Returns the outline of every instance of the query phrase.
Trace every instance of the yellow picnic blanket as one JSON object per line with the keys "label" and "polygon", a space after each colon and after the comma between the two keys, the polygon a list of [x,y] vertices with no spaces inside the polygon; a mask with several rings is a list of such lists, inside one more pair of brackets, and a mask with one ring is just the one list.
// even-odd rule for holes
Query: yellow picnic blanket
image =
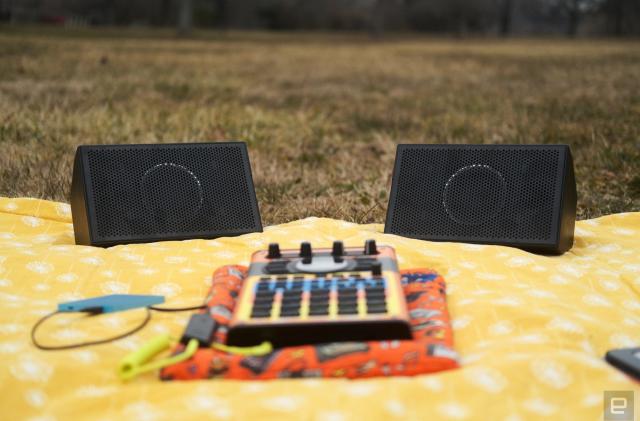
{"label": "yellow picnic blanket", "polygon": [[[0,418],[10,420],[86,420],[268,419],[349,420],[378,419],[589,420],[603,419],[603,391],[634,390],[640,396],[638,385],[602,360],[607,349],[640,345],[640,213],[619,214],[578,222],[573,250],[560,257],[540,256],[506,247],[419,241],[383,234],[381,225],[362,225],[322,218],[311,218],[266,228],[264,232],[232,238],[118,246],[107,249],[75,246],[69,205],[41,200],[0,198]],[[431,267],[443,274],[448,284],[448,301],[462,369],[411,378],[384,378],[369,380],[283,380],[263,382],[220,381],[160,382],[154,372],[123,385],[116,376],[116,365],[124,355],[163,331],[180,336],[189,314],[154,314],[150,324],[140,333],[115,343],[76,350],[43,352],[30,345],[29,331],[36,319],[55,309],[58,302],[114,293],[165,294],[168,306],[198,305],[205,296],[213,269],[224,264],[247,264],[251,252],[276,241],[287,247],[297,247],[301,239],[327,245],[340,238],[348,245],[358,245],[370,237],[396,248],[401,268]],[[133,327],[145,317],[143,309],[90,318],[77,315],[51,321],[42,329],[42,342],[75,342],[113,335]]]}

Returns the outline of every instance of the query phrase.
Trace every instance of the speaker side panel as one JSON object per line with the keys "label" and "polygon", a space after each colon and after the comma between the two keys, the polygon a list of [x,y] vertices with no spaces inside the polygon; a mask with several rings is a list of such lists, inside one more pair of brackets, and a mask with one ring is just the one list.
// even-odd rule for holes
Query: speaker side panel
{"label": "speaker side panel", "polygon": [[393,230],[392,225],[395,209],[396,211],[396,206],[395,206],[398,188],[399,180],[400,179],[399,174],[400,167],[402,160],[402,155],[405,149],[405,145],[401,144],[397,146],[392,175],[392,179],[391,186],[387,208],[387,210],[384,228],[384,233],[397,234]]}
{"label": "speaker side panel", "polygon": [[252,211],[255,230],[251,232],[263,232],[263,227],[257,199],[255,189],[252,172],[252,168],[249,157],[247,145],[243,142],[237,142],[242,152],[242,157],[245,169],[245,179],[250,193],[249,196],[250,204]]}
{"label": "speaker side panel", "polygon": [[83,147],[79,146],[76,150],[74,161],[72,180],[70,201],[74,231],[75,240],[76,244],[83,245],[92,245],[90,231],[87,205],[85,175],[82,156]]}
{"label": "speaker side panel", "polygon": [[569,146],[566,147],[564,165],[564,173],[561,181],[562,185],[562,198],[561,203],[558,245],[555,251],[557,254],[561,254],[571,249],[574,242],[574,233],[576,216],[577,202],[577,198],[576,183],[572,156]]}

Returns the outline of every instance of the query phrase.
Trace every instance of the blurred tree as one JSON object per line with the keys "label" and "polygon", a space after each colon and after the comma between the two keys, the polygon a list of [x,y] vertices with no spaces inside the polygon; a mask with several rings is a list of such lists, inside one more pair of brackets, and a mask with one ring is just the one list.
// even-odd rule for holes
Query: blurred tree
{"label": "blurred tree", "polygon": [[577,33],[581,10],[581,0],[567,0],[562,2],[567,12],[568,18],[567,35],[571,37],[575,37]]}
{"label": "blurred tree", "polygon": [[470,32],[485,32],[495,24],[495,0],[406,0],[406,7],[407,18],[412,28],[423,31],[436,32],[452,32],[460,36]]}
{"label": "blurred tree", "polygon": [[293,29],[298,28],[298,19],[299,15],[296,10],[297,3],[296,0],[271,0],[269,1],[258,2],[259,5],[257,11],[258,15],[264,23],[268,29],[278,30]]}
{"label": "blurred tree", "polygon": [[609,31],[614,35],[619,36],[636,34],[640,34],[640,1],[636,0],[605,0],[601,8],[602,11],[606,17]]}
{"label": "blurred tree", "polygon": [[192,30],[193,22],[193,5],[192,0],[180,0],[178,14],[178,34],[181,36],[185,36],[190,34]]}
{"label": "blurred tree", "polygon": [[369,28],[370,34],[374,37],[381,37],[385,31],[391,29],[404,29],[404,12],[405,4],[404,0],[374,0],[372,6],[370,7],[371,13]]}
{"label": "blurred tree", "polygon": [[514,2],[514,0],[503,0],[501,5],[500,18],[500,26],[499,31],[502,36],[507,36],[511,33]]}
{"label": "blurred tree", "polygon": [[166,26],[171,24],[171,11],[172,1],[170,0],[161,0],[160,5],[160,17],[161,25],[162,25]]}
{"label": "blurred tree", "polygon": [[229,20],[228,0],[214,0],[215,12],[215,24],[218,28],[227,29],[229,25]]}
{"label": "blurred tree", "polygon": [[623,21],[625,5],[625,0],[611,0],[606,2],[605,11],[608,12],[609,18],[613,20],[613,31],[615,35],[619,36],[623,34]]}
{"label": "blurred tree", "polygon": [[575,37],[577,34],[581,20],[584,15],[598,10],[601,6],[604,0],[542,0],[545,1],[552,14],[558,14],[562,16],[566,19],[566,28],[565,32],[568,37]]}

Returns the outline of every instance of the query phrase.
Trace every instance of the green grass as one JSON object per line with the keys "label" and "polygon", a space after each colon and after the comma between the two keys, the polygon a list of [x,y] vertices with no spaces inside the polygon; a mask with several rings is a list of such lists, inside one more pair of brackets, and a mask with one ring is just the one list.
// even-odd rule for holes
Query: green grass
{"label": "green grass", "polygon": [[261,214],[266,225],[309,216],[327,216],[359,222],[384,222],[396,143],[566,143],[572,146],[577,173],[579,218],[587,218],[609,213],[640,210],[640,41],[496,40],[450,40],[402,36],[374,42],[362,35],[322,34],[197,33],[195,39],[177,40],[167,32],[112,30],[103,31],[0,27],[0,195],[31,196],[68,201],[73,153],[78,144],[238,139],[248,141]]}

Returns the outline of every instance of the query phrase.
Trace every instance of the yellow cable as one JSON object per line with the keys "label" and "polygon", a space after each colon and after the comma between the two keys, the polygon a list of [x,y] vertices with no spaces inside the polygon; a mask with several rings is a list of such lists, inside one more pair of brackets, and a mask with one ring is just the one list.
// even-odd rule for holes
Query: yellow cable
{"label": "yellow cable", "polygon": [[242,347],[228,346],[223,344],[215,343],[211,345],[214,349],[232,354],[247,356],[263,356],[268,354],[273,351],[273,345],[269,342],[263,342],[259,345],[250,347]]}
{"label": "yellow cable", "polygon": [[[132,379],[140,374],[169,366],[186,360],[192,357],[197,351],[199,344],[196,339],[191,339],[182,353],[153,362],[149,362],[157,355],[170,347],[173,339],[169,334],[163,334],[154,338],[139,349],[129,354],[122,359],[118,367],[118,376],[123,381],[127,381]],[[251,356],[262,356],[272,352],[273,348],[271,342],[264,342],[259,345],[251,347],[234,347],[216,343],[212,344],[212,348],[221,351],[236,355]]]}
{"label": "yellow cable", "polygon": [[121,380],[126,381],[131,379],[140,374],[178,363],[191,358],[197,350],[199,344],[197,340],[191,339],[182,353],[154,362],[148,363],[154,356],[170,347],[172,338],[168,335],[161,335],[153,339],[138,350],[127,355],[120,363],[118,370],[118,374]]}

